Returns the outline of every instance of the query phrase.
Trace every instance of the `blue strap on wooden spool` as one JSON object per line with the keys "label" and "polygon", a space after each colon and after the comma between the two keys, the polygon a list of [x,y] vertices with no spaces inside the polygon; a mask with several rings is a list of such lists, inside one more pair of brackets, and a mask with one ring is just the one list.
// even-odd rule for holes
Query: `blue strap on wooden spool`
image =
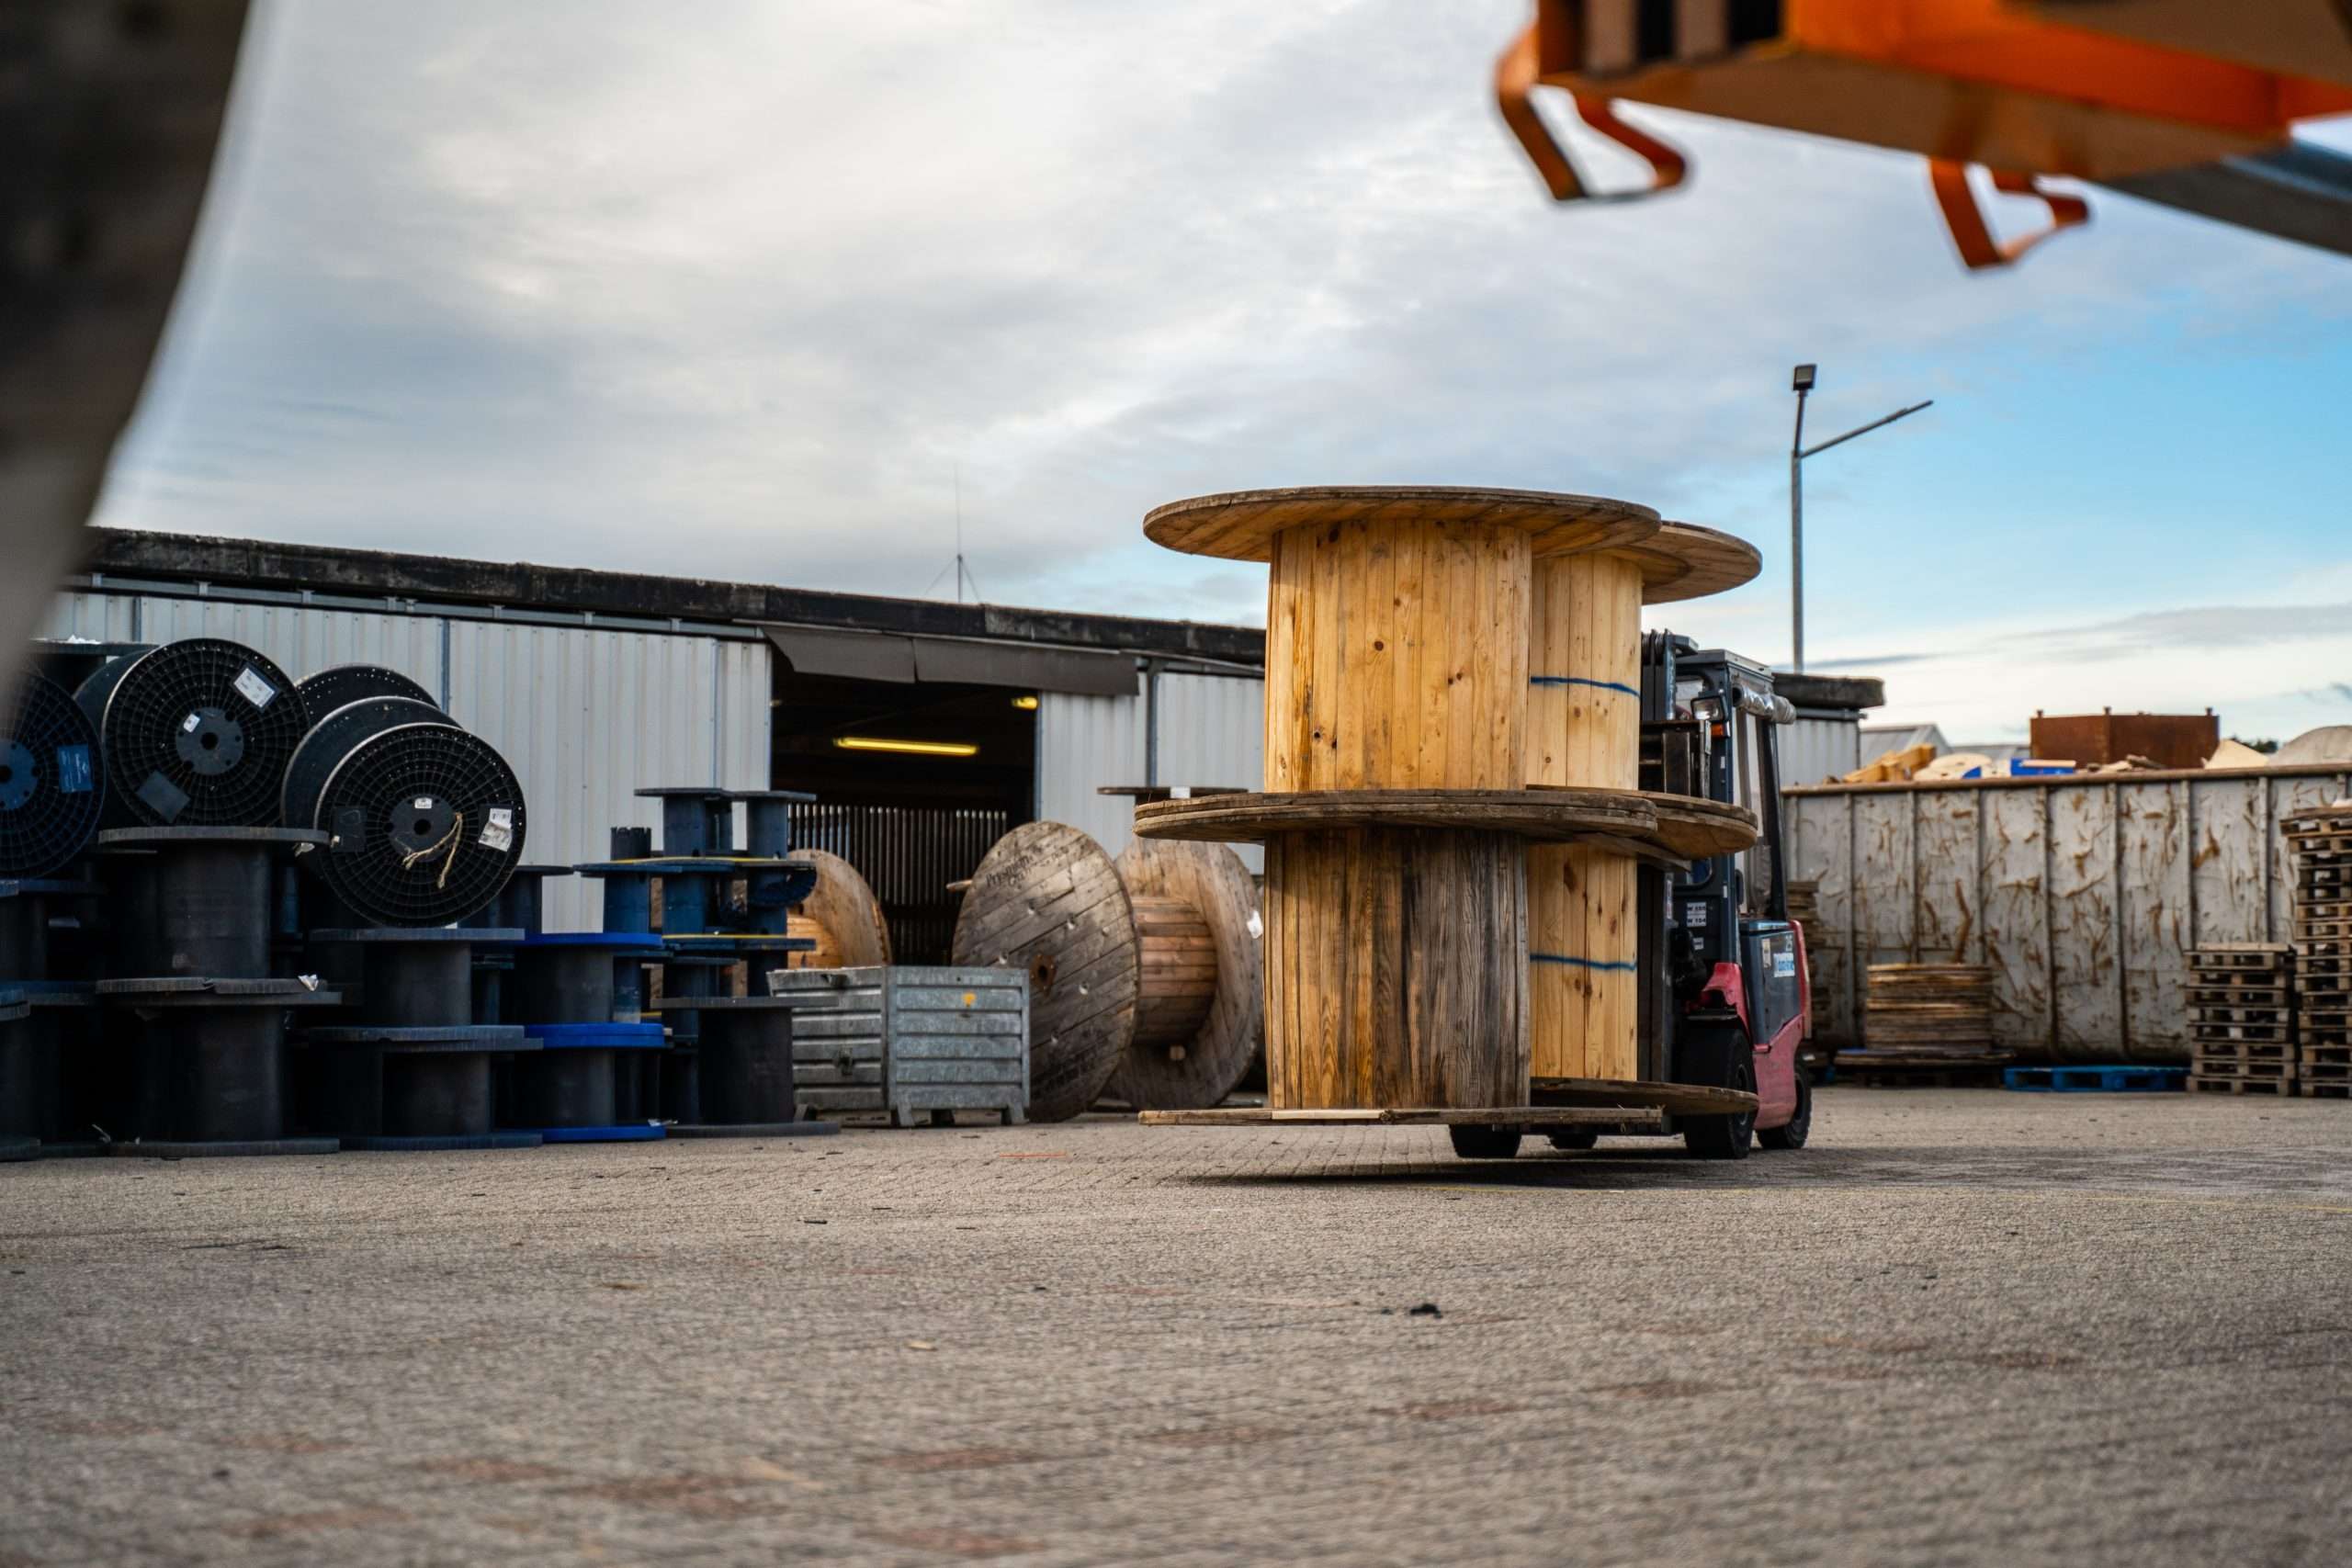
{"label": "blue strap on wooden spool", "polygon": [[1531,674],[1528,678],[1530,685],[1563,686],[1578,685],[1617,693],[1638,698],[1641,694],[1637,689],[1621,682],[1577,676]]}

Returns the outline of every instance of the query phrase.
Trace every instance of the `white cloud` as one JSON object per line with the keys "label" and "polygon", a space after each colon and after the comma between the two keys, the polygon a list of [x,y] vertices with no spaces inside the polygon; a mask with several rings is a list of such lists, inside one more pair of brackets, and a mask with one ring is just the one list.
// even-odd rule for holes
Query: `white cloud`
{"label": "white cloud", "polygon": [[[1778,540],[1780,518],[1754,499],[1782,462],[1785,365],[1799,355],[1860,367],[1839,391],[1860,406],[1914,396],[1894,366],[1959,362],[1984,391],[2029,370],[1965,357],[1982,333],[2025,317],[2053,343],[2096,343],[2156,305],[2225,279],[2239,298],[2324,299],[2335,265],[2121,202],[1996,286],[1957,273],[1914,159],[1653,114],[1698,157],[1693,188],[1655,204],[1552,209],[1492,113],[1491,59],[1525,15],[1524,0],[1107,7],[1055,0],[970,6],[582,3],[543,7],[309,1],[268,7],[241,94],[242,149],[175,352],[108,496],[103,522],[916,593],[947,558],[958,473],[975,573],[993,598],[1110,611],[1256,620],[1260,574],[1145,547],[1141,513],[1172,496],[1259,484],[1401,479],[1524,484],[1623,494]],[[1710,640],[1783,647],[1783,614],[1760,587],[1705,609]],[[1969,705],[1984,681],[1920,683],[1917,701]]]}

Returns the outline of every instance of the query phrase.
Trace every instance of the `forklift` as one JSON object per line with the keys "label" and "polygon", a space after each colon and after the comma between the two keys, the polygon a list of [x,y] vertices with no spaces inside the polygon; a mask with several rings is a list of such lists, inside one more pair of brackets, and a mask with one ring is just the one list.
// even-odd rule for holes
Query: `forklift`
{"label": "forklift", "polygon": [[[1787,917],[1776,727],[1794,717],[1789,701],[1775,694],[1770,668],[1724,649],[1701,649],[1692,639],[1663,631],[1645,633],[1642,645],[1640,788],[1738,805],[1757,814],[1761,835],[1756,847],[1669,869],[1643,866],[1636,885],[1640,941],[1638,1076],[1641,1079],[1740,1089],[1759,1096],[1756,1110],[1740,1115],[1668,1115],[1664,1129],[1701,1159],[1743,1159],[1753,1142],[1776,1150],[1803,1148],[1809,1133],[1813,1091],[1797,1056],[1811,1026],[1804,932]],[[1606,1129],[1584,1128],[1550,1134],[1555,1148],[1589,1149]]]}

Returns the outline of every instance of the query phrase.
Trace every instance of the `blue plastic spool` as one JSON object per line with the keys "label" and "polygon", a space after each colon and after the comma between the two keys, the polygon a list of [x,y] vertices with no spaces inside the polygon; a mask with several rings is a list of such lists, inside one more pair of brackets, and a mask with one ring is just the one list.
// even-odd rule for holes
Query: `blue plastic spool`
{"label": "blue plastic spool", "polygon": [[540,1050],[514,1062],[500,1119],[511,1128],[537,1133],[548,1142],[617,1141],[660,1135],[658,1127],[647,1134],[642,1122],[632,1122],[624,1090],[622,1055],[658,1052],[666,1042],[661,1023],[578,1022],[526,1025],[525,1033]]}

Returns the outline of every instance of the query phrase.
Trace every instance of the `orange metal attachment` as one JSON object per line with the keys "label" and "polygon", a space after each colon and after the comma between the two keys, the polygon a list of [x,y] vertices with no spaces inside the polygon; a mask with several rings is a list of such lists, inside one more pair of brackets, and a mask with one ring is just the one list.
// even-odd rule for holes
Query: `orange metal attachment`
{"label": "orange metal attachment", "polygon": [[1554,138],[1531,102],[1531,93],[1539,77],[1539,24],[1531,24],[1498,60],[1496,88],[1499,110],[1555,201],[1637,199],[1680,186],[1688,173],[1688,161],[1679,151],[1618,118],[1605,97],[1574,93],[1570,98],[1584,124],[1645,160],[1653,172],[1650,185],[1634,190],[1605,194],[1589,191],[1572,161]]}
{"label": "orange metal attachment", "polygon": [[[1497,90],[1501,112],[1557,200],[1591,199],[1574,166],[1535,114],[1529,95],[1539,83],[1567,90],[1586,122],[1645,157],[1655,176],[1645,196],[1680,183],[1688,166],[1679,153],[1616,119],[1610,104],[1629,100],[1918,153],[1931,161],[1932,185],[1963,257],[1972,268],[2000,265],[2089,215],[2081,199],[2043,190],[2035,176],[2052,174],[2105,183],[2277,152],[2300,118],[2352,111],[2352,87],[2341,84],[2335,61],[2307,42],[2343,0],[1537,0],[1533,22],[1498,62]],[[1994,169],[1996,189],[2042,198],[2052,213],[2049,229],[2006,245],[1994,240],[1963,177],[1969,164]],[[2289,46],[2310,49],[2312,75],[2277,68]],[[2215,29],[2248,44],[2219,48]]]}
{"label": "orange metal attachment", "polygon": [[2012,264],[2033,247],[2065,229],[2088,222],[2089,205],[2078,197],[2047,190],[2036,175],[2012,171],[1991,171],[1993,186],[2003,194],[2036,197],[2046,204],[2052,219],[2047,227],[2007,242],[1996,241],[1967,182],[1967,165],[1946,159],[1930,159],[1929,165],[1932,188],[1965,267],[1973,271]]}

